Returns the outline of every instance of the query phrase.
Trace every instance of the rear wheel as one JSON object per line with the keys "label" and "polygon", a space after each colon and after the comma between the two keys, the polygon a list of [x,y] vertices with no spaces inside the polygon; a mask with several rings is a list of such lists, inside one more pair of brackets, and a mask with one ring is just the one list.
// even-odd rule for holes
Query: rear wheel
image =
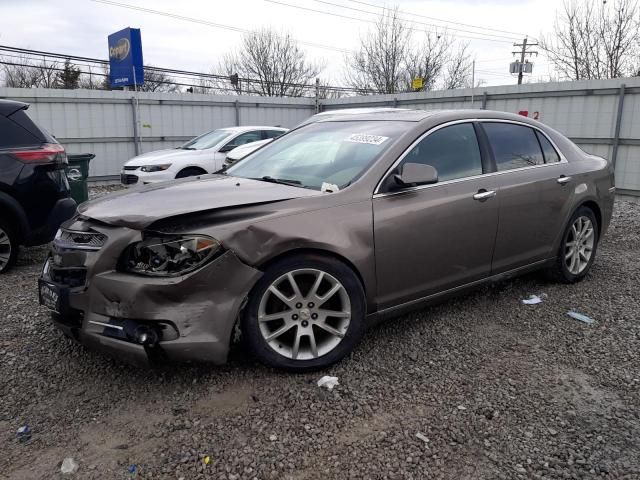
{"label": "rear wheel", "polygon": [[364,328],[364,294],[358,278],[350,268],[337,260],[314,255],[301,255],[285,258],[270,266],[251,293],[242,320],[243,335],[252,353],[262,362],[270,366],[291,371],[310,371],[320,369],[339,361],[351,351],[362,336]]}
{"label": "rear wheel", "polygon": [[574,283],[583,279],[588,273],[595,259],[598,242],[598,224],[596,216],[589,207],[580,207],[573,215],[564,233],[555,266],[551,270],[552,275],[555,279],[564,283]]}
{"label": "rear wheel", "polygon": [[12,267],[16,260],[18,251],[17,237],[10,226],[3,221],[0,221],[0,273],[3,273],[7,271]]}
{"label": "rear wheel", "polygon": [[197,176],[206,174],[207,172],[202,169],[195,167],[189,167],[182,170],[176,175],[176,179],[180,178],[184,178],[193,176]]}

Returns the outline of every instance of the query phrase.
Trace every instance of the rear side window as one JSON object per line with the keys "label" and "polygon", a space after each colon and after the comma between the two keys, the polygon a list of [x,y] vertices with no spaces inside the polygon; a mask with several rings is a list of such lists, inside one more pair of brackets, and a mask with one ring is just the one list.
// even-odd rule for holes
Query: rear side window
{"label": "rear side window", "polygon": [[246,132],[238,136],[229,143],[228,145],[238,146],[257,141],[262,139],[260,131],[249,131],[251,132]]}
{"label": "rear side window", "polygon": [[546,137],[546,136],[540,133],[541,132],[536,132],[539,141],[543,152],[545,163],[552,163],[559,162],[560,158],[557,152],[553,146]]}
{"label": "rear side window", "polygon": [[544,158],[535,133],[533,129],[525,126],[506,123],[494,123],[488,122],[483,124],[486,133],[493,151],[498,171],[510,170],[544,164]]}
{"label": "rear side window", "polygon": [[35,145],[43,142],[37,138],[24,128],[14,122],[9,118],[0,115],[0,148],[6,148],[24,146]]}
{"label": "rear side window", "polygon": [[482,164],[480,150],[473,125],[469,123],[463,123],[442,128],[428,135],[413,148],[404,159],[402,163],[419,163],[433,166],[437,170],[439,182],[478,175],[482,174]]}

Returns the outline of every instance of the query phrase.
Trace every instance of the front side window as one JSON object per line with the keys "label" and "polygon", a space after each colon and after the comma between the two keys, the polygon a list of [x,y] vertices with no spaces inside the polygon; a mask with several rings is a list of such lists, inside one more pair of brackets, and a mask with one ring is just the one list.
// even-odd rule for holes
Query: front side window
{"label": "front side window", "polygon": [[221,141],[232,134],[228,131],[220,129],[206,133],[191,140],[177,148],[188,150],[202,150],[211,148],[221,142]]}
{"label": "front side window", "polygon": [[536,132],[539,141],[543,152],[545,163],[552,163],[559,162],[560,158],[557,152],[546,136],[539,132]]}
{"label": "front side window", "polygon": [[530,127],[507,123],[487,122],[482,124],[488,138],[493,151],[496,164],[498,171],[510,170],[544,164],[544,158],[534,130]]}
{"label": "front side window", "polygon": [[236,147],[246,144],[254,142],[262,139],[261,131],[249,131],[251,132],[246,132],[239,135],[228,143],[226,146],[231,148],[231,146]]}
{"label": "front side window", "polygon": [[480,151],[474,128],[471,123],[463,123],[442,128],[428,135],[415,146],[405,157],[402,163],[419,163],[433,166],[438,171],[438,181],[444,181],[468,177],[482,174],[482,164]]}
{"label": "front side window", "polygon": [[257,179],[276,179],[304,187],[321,190],[324,184],[330,185],[332,190],[345,188],[359,176],[410,127],[405,122],[397,121],[384,122],[376,121],[332,121],[308,124],[293,131],[277,141],[269,144],[229,169],[227,173],[233,176]]}
{"label": "front side window", "polygon": [[264,139],[269,139],[276,138],[280,136],[285,133],[284,131],[276,130],[267,130],[263,132],[264,134]]}

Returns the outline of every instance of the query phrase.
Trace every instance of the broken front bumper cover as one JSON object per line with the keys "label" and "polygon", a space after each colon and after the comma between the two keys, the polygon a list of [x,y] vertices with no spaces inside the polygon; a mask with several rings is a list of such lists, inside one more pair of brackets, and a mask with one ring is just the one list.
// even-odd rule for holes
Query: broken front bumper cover
{"label": "broken front bumper cover", "polygon": [[183,361],[203,361],[221,364],[226,361],[233,328],[245,298],[262,273],[240,261],[233,252],[227,251],[198,270],[182,276],[173,278],[150,277],[119,272],[112,268],[105,269],[105,262],[116,265],[118,253],[137,235],[118,235],[106,228],[101,231],[111,239],[100,252],[61,250],[54,245],[50,259],[46,263],[39,283],[41,302],[53,311],[52,317],[54,325],[70,337],[91,349],[99,350],[129,363],[148,364],[160,359]]}

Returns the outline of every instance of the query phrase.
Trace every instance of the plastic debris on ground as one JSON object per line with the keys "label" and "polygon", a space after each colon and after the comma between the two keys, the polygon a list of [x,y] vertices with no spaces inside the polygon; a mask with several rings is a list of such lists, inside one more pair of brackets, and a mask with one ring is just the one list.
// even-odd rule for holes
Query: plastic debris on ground
{"label": "plastic debris on ground", "polygon": [[206,455],[203,458],[203,462],[205,465],[209,465],[211,461],[210,456]]}
{"label": "plastic debris on ground", "polygon": [[78,471],[79,466],[77,462],[71,457],[67,457],[63,460],[60,471],[64,474],[73,474]]}
{"label": "plastic debris on ground", "polygon": [[523,298],[522,303],[526,305],[533,305],[537,304],[542,303],[543,299],[547,297],[547,294],[542,293],[544,294],[536,295],[530,295],[529,299],[524,299]]}
{"label": "plastic debris on ground", "polygon": [[137,472],[138,468],[136,464],[133,464],[128,467],[128,473],[132,475],[135,475]]}
{"label": "plastic debris on ground", "polygon": [[27,442],[31,437],[31,429],[26,425],[24,425],[17,429],[16,435],[20,442]]}
{"label": "plastic debris on ground", "polygon": [[414,435],[419,439],[426,443],[429,443],[430,440],[423,434],[419,432]]}
{"label": "plastic debris on ground", "polygon": [[319,379],[317,383],[318,387],[323,387],[330,391],[332,391],[335,386],[339,385],[338,378],[339,377],[327,376],[323,376],[323,377]]}
{"label": "plastic debris on ground", "polygon": [[568,315],[573,318],[582,322],[589,324],[594,324],[595,320],[583,314],[573,311],[568,311],[567,314]]}

